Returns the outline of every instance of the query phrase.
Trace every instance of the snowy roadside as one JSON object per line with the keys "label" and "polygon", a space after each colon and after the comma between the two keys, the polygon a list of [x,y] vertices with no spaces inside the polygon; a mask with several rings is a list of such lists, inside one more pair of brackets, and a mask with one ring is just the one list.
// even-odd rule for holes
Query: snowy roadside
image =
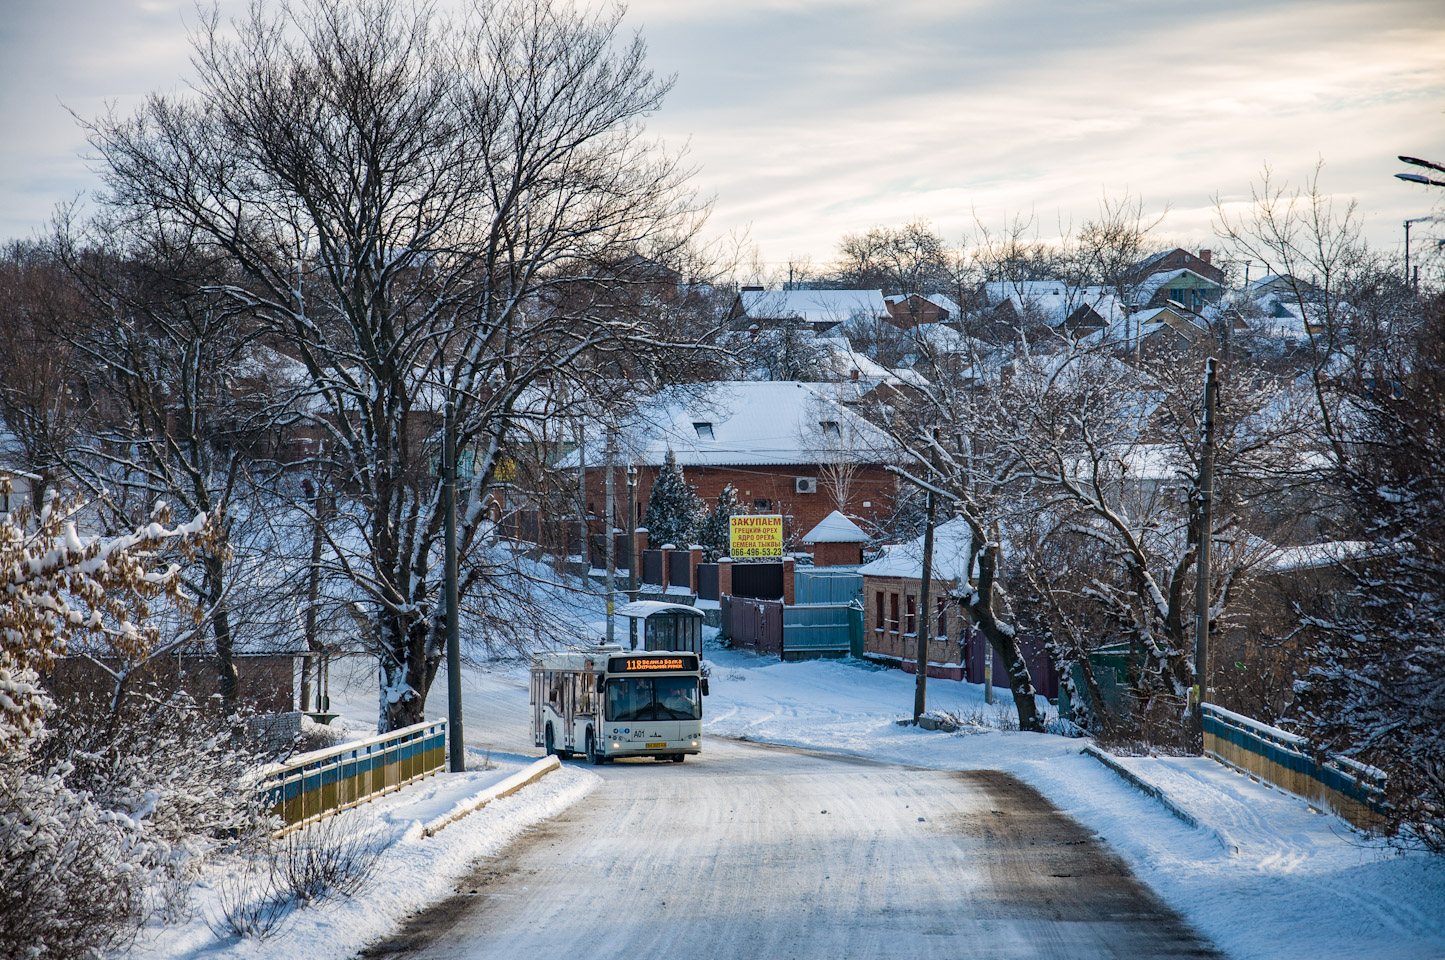
{"label": "snowy roadside", "polygon": [[168,926],[149,925],[127,955],[146,960],[185,960],[189,958],[234,957],[249,960],[346,960],[374,941],[391,934],[407,916],[452,894],[454,882],[465,874],[477,859],[495,855],[527,828],[562,811],[600,782],[596,774],[570,766],[557,769],[530,785],[452,823],[432,838],[422,836],[424,825],[462,807],[467,801],[527,767],[536,758],[492,754],[490,769],[476,769],[485,757],[473,750],[465,774],[438,774],[340,816],[355,819],[357,828],[373,833],[385,847],[370,882],[357,894],[300,907],[288,916],[277,932],[263,940],[216,937],[209,922],[219,917],[227,879],[225,862],[213,863],[195,886],[192,916],[187,922]]}
{"label": "snowy roadside", "polygon": [[983,728],[998,717],[1001,705],[985,705],[980,686],[941,680],[929,681],[929,708],[972,720],[958,733],[927,732],[893,723],[911,713],[914,677],[849,661],[788,663],[730,650],[714,650],[706,733],[853,754],[936,769],[1005,769],[1034,786],[1063,811],[1103,838],[1144,882],[1235,960],[1269,960],[1273,958],[1427,960],[1445,955],[1445,859],[1397,852],[1363,836],[1338,817],[1313,812],[1305,802],[1254,782],[1210,760],[1195,758],[1127,758],[1125,764],[1201,822],[1194,829],[1081,750],[1088,741]]}

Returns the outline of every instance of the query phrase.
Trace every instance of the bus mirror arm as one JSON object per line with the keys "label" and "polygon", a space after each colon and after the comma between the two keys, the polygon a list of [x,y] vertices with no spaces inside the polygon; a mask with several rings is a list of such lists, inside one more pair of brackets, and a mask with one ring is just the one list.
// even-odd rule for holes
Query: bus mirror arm
{"label": "bus mirror arm", "polygon": [[704,677],[700,681],[700,687],[702,695],[706,696],[709,695],[709,685],[708,678]]}

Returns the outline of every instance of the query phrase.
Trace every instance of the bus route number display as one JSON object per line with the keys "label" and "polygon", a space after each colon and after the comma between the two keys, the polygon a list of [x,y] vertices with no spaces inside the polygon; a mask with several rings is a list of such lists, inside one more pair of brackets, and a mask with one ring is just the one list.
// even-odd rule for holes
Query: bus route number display
{"label": "bus route number display", "polygon": [[782,515],[739,515],[730,518],[730,555],[734,557],[782,557]]}
{"label": "bus route number display", "polygon": [[697,669],[696,657],[663,657],[612,658],[609,663],[609,672],[662,671],[691,671]]}

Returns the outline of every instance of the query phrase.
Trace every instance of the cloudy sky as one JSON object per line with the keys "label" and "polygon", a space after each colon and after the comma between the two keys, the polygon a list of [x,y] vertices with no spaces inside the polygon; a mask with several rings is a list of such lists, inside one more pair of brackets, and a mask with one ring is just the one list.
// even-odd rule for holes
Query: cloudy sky
{"label": "cloudy sky", "polygon": [[[769,263],[830,259],[841,233],[923,217],[955,242],[979,220],[993,227],[1017,213],[1034,216],[1043,237],[1092,213],[1101,194],[1142,196],[1153,210],[1170,207],[1159,236],[1180,243],[1210,245],[1215,193],[1229,203],[1245,198],[1264,165],[1297,182],[1322,158],[1328,191],[1358,200],[1372,243],[1399,250],[1402,220],[1445,211],[1439,192],[1395,181],[1399,153],[1445,160],[1445,4],[1435,0],[1216,0],[1212,2],[1035,0],[633,0],[626,21],[644,33],[656,69],[677,75],[676,87],[650,128],[673,144],[687,143],[701,189],[717,198],[710,229],[717,236],[745,230]],[[186,25],[196,19],[190,0],[22,0],[0,23],[0,239],[26,235],[42,224],[56,202],[94,188],[81,133],[68,111],[91,117],[112,99],[125,108],[150,89],[178,89],[187,73]],[[1445,234],[1444,221],[1415,228],[1422,246]]]}

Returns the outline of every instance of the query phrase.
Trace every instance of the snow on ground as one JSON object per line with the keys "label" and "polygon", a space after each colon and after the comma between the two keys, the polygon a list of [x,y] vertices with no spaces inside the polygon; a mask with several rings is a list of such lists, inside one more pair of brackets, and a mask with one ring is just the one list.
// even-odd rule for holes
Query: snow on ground
{"label": "snow on ground", "polygon": [[[985,729],[971,723],[958,733],[929,732],[893,723],[912,712],[914,676],[851,661],[780,662],[738,651],[712,650],[711,694],[705,705],[707,733],[860,755],[940,769],[1004,769],[1030,783],[1062,810],[1105,839],[1141,879],[1235,960],[1276,958],[1425,960],[1445,955],[1445,858],[1400,853],[1363,836],[1338,817],[1314,813],[1304,801],[1260,784],[1204,758],[1127,758],[1125,764],[1206,825],[1200,830],[1188,826],[1081,750],[1086,740]],[[927,708],[983,722],[997,719],[999,705],[985,706],[980,686],[930,679]]]}
{"label": "snow on ground", "polygon": [[453,894],[453,885],[480,858],[494,856],[525,829],[564,810],[600,781],[594,773],[568,766],[453,823],[429,839],[421,835],[423,825],[527,766],[536,758],[494,754],[489,757],[473,749],[465,774],[438,774],[343,814],[385,845],[371,882],[357,894],[294,909],[278,931],[265,940],[218,938],[210,923],[219,917],[233,863],[219,861],[211,865],[195,888],[194,916],[182,925],[148,927],[127,956],[149,960],[226,957],[250,960],[345,960],[372,942],[393,932],[409,914]]}

